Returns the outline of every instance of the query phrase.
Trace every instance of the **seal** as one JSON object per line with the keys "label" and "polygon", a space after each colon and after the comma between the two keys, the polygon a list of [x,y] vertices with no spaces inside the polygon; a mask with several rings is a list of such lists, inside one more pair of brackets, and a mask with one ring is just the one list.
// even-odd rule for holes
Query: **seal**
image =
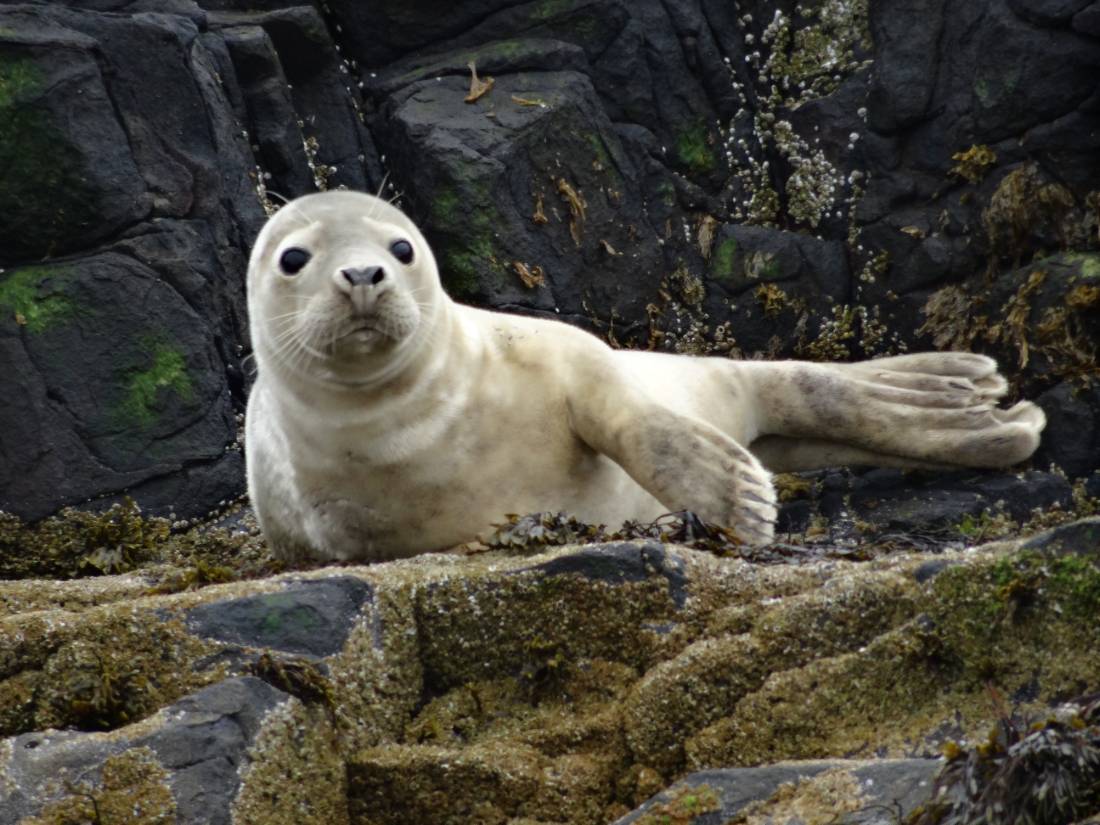
{"label": "seal", "polygon": [[1030,401],[997,408],[1008,386],[989,357],[961,352],[913,354],[855,363],[763,362],[612,349],[591,334],[563,323],[457,305],[442,290],[433,253],[413,222],[388,202],[366,194],[338,191],[305,196],[286,205],[263,227],[251,254],[248,276],[250,327],[258,373],[247,407],[246,442],[249,490],[263,533],[279,557],[380,561],[469,542],[510,513],[563,510],[589,522],[617,525],[626,519],[648,520],[684,508],[732,529],[745,542],[764,543],[772,538],[777,502],[769,473],[849,463],[910,467],[1005,467],[1034,452],[1046,418]]}

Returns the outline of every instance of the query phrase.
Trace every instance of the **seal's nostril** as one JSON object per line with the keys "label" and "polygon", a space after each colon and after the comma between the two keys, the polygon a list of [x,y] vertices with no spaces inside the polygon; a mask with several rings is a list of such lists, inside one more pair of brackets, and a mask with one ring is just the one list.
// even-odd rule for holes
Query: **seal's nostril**
{"label": "seal's nostril", "polygon": [[353,287],[367,284],[376,285],[380,283],[385,277],[385,273],[381,266],[373,266],[375,267],[351,268],[341,270],[341,274]]}

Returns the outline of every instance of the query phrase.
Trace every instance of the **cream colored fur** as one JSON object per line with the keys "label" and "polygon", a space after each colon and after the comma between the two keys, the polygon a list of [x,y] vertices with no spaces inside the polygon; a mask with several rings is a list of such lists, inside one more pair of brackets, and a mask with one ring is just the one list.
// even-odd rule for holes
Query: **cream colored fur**
{"label": "cream colored fur", "polygon": [[[476,309],[452,302],[442,290],[430,248],[412,222],[393,206],[369,195],[336,191],[293,200],[269,221],[254,246],[248,276],[251,335],[259,372],[248,406],[246,443],[250,494],[264,533],[279,556],[378,561],[469,542],[510,513],[563,510],[587,521],[613,525],[685,508],[730,527],[747,542],[770,541],[777,507],[769,471],[808,468],[849,461],[905,466],[1009,466],[1032,454],[1045,422],[1041,410],[1027,401],[1002,411],[995,406],[1007,387],[990,358],[966,353],[929,353],[850,364],[738,361],[611,349],[598,339],[567,324]],[[310,252],[309,264],[292,276],[279,271],[280,256],[291,247]],[[343,270],[382,270],[380,283],[352,284]],[[399,239],[413,245],[413,261],[402,265],[390,248]]]}

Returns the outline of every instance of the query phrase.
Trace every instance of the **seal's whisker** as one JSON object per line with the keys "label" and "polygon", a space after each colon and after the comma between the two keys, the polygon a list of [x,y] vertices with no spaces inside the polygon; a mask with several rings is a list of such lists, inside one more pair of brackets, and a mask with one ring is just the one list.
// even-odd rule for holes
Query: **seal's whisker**
{"label": "seal's whisker", "polygon": [[376,193],[375,192],[375,197],[382,198],[384,190],[389,178],[389,171],[387,170],[384,174],[381,182]]}

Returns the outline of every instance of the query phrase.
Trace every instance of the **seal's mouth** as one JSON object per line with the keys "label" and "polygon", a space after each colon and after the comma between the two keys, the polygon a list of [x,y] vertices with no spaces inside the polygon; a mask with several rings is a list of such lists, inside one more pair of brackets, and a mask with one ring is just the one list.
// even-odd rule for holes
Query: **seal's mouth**
{"label": "seal's mouth", "polygon": [[372,318],[354,317],[346,321],[342,329],[335,339],[335,344],[348,344],[358,347],[377,344],[388,337],[382,327],[378,318]]}

